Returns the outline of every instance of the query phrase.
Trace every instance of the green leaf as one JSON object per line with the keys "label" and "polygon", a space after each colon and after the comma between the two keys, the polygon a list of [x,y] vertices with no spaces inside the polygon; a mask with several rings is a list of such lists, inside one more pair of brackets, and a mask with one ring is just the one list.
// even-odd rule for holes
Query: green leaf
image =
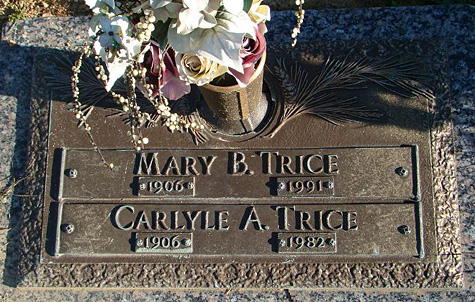
{"label": "green leaf", "polygon": [[252,5],[253,1],[254,0],[244,0],[244,5],[243,10],[247,13],[248,13]]}
{"label": "green leaf", "polygon": [[153,32],[152,33],[152,38],[158,42],[160,46],[161,49],[164,50],[168,42],[168,31],[171,21],[171,19],[169,19],[165,22],[163,22],[159,21],[155,23],[155,28]]}

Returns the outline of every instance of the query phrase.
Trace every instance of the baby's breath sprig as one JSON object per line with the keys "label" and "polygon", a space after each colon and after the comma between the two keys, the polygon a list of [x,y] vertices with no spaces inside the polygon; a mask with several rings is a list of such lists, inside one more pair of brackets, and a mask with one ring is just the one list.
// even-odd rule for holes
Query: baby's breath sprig
{"label": "baby's breath sprig", "polygon": [[[204,129],[204,126],[199,124],[195,122],[190,123],[186,117],[186,116],[171,112],[171,108],[168,100],[163,94],[160,86],[158,90],[158,95],[156,99],[150,96],[153,92],[154,85],[146,84],[146,80],[144,77],[144,87],[146,87],[149,95],[148,99],[151,101],[155,108],[157,116],[155,120],[151,119],[150,122],[155,123],[161,119],[166,127],[173,133],[174,131],[183,132],[190,132],[191,130],[196,131],[200,131]],[[161,79],[162,75],[162,67],[165,66],[160,66],[161,68],[158,68],[158,78]],[[167,46],[163,53],[165,53],[169,50],[169,46]],[[163,59],[160,64],[164,64]]]}
{"label": "baby's breath sprig", "polygon": [[294,48],[297,42],[297,37],[300,32],[301,26],[304,20],[305,15],[305,11],[303,8],[304,0],[296,0],[295,3],[298,7],[298,11],[294,12],[297,19],[297,23],[295,27],[293,28],[291,36],[293,40],[291,46]]}
{"label": "baby's breath sprig", "polygon": [[[91,132],[91,127],[87,121],[87,117],[81,109],[82,108],[82,104],[79,99],[80,90],[79,89],[79,76],[83,62],[83,59],[89,57],[91,53],[91,46],[85,46],[83,50],[75,64],[72,68],[72,75],[71,79],[72,83],[73,103],[74,108],[73,109],[76,119],[78,119],[80,127],[82,125],[87,134],[90,141],[94,149],[99,155],[104,164],[112,170],[114,166],[113,163],[107,162],[103,155],[101,151],[96,144]],[[105,78],[106,83],[108,78]]]}
{"label": "baby's breath sprig", "polygon": [[156,21],[156,17],[154,15],[153,11],[148,9],[144,11],[144,16],[141,16],[139,21],[135,26],[137,33],[137,39],[141,42],[148,42],[150,39],[151,35],[155,28],[154,23]]}
{"label": "baby's breath sprig", "polygon": [[129,100],[129,105],[123,107],[123,111],[129,114],[130,126],[131,127],[130,134],[131,135],[135,150],[138,152],[144,148],[144,144],[148,143],[148,139],[144,139],[141,129],[145,122],[144,114],[140,111],[140,107],[137,103],[136,92],[135,94],[136,85],[137,81],[134,75],[134,68],[129,67],[126,72],[125,78],[126,78],[128,98]]}
{"label": "baby's breath sprig", "polygon": [[[127,114],[130,127],[129,135],[131,136],[134,148],[138,152],[142,151],[145,145],[149,143],[149,139],[143,136],[142,130],[145,125],[164,125],[171,131],[188,132],[195,136],[205,128],[193,118],[186,115],[182,115],[173,112],[168,99],[162,94],[160,80],[156,84],[148,83],[147,70],[139,62],[135,61],[127,68],[123,77],[125,81],[127,92],[126,94],[118,93],[112,90],[108,92],[123,113]],[[101,151],[95,142],[91,133],[91,127],[87,121],[88,115],[84,113],[83,106],[80,102],[79,97],[79,75],[84,58],[87,58],[92,55],[92,46],[87,46],[73,67],[72,85],[74,109],[75,116],[79,121],[79,126],[83,126],[94,148],[98,153],[106,166],[112,169],[114,165],[106,161]],[[150,41],[151,35],[155,28],[154,24],[156,20],[156,18],[152,10],[144,10],[139,22],[135,26],[135,35],[137,39],[142,45],[146,45]],[[102,83],[104,87],[107,87],[110,78],[100,56],[96,54],[94,57],[94,68],[97,73],[97,77]],[[138,83],[142,94],[152,103],[155,113],[149,113],[141,109],[137,102],[136,89]],[[164,66],[163,57],[161,61],[162,67],[158,68],[159,72],[158,79],[162,77],[161,71]],[[100,35],[96,35],[92,45],[97,41]],[[169,44],[162,53],[167,53]],[[154,95],[156,91],[159,95]]]}
{"label": "baby's breath sprig", "polygon": [[101,63],[101,61],[100,56],[96,55],[95,54],[94,59],[95,70],[97,73],[97,77],[103,84],[105,87],[107,84],[108,77],[107,75],[104,67]]}

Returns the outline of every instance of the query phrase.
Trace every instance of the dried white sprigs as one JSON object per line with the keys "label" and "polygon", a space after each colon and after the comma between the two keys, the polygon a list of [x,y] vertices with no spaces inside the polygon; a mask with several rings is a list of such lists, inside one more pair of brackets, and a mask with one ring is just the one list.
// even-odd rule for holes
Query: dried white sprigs
{"label": "dried white sprigs", "polygon": [[[73,74],[71,78],[72,84],[73,99],[74,107],[73,111],[81,126],[83,126],[87,134],[94,149],[100,156],[104,164],[111,169],[113,169],[114,165],[106,161],[102,153],[95,142],[91,133],[91,127],[87,121],[87,117],[81,109],[82,105],[79,99],[79,75],[81,71],[82,62],[84,57],[87,58],[91,53],[91,48],[88,46],[86,46],[83,52],[78,59],[72,69]],[[107,77],[104,78],[103,79],[99,73],[99,76],[103,82],[107,83]]]}
{"label": "dried white sprigs", "polygon": [[[159,95],[154,97],[153,92],[156,87],[146,81],[147,68],[143,68],[137,63],[128,67],[124,76],[127,86],[127,96],[122,95],[113,91],[109,91],[114,100],[120,107],[122,112],[128,115],[130,127],[129,135],[131,136],[134,147],[137,152],[141,151],[149,142],[149,138],[143,137],[141,129],[148,123],[152,125],[158,125],[161,121],[172,132],[177,131],[184,132],[204,130],[204,126],[194,122],[190,122],[187,117],[176,113],[172,113],[167,99],[159,91]],[[100,156],[104,164],[111,169],[115,166],[111,163],[108,163],[95,142],[91,133],[92,128],[87,121],[87,117],[82,109],[83,105],[80,101],[79,76],[84,58],[88,58],[92,54],[90,46],[86,46],[78,59],[72,69],[72,75],[71,79],[72,83],[73,101],[74,106],[73,111],[77,120],[87,133],[91,143]],[[155,109],[153,118],[149,113],[142,111],[136,100],[136,92],[137,83],[144,87],[143,92],[147,99],[151,102]],[[101,62],[101,57],[95,54],[95,70],[97,73],[97,77],[105,87],[109,80],[106,69]],[[154,18],[147,18],[151,21]]]}
{"label": "dried white sprigs", "polygon": [[292,41],[291,46],[294,48],[297,42],[297,37],[300,32],[301,26],[304,20],[305,15],[305,11],[303,8],[304,0],[296,0],[295,4],[298,6],[298,11],[294,12],[297,19],[297,23],[295,27],[293,28],[291,36],[293,40]]}
{"label": "dried white sprigs", "polygon": [[141,42],[148,42],[150,39],[151,35],[155,28],[155,25],[153,24],[156,20],[156,18],[151,10],[145,10],[144,12],[144,16],[140,17],[140,22],[138,22],[135,26],[135,27],[137,31],[137,39]]}

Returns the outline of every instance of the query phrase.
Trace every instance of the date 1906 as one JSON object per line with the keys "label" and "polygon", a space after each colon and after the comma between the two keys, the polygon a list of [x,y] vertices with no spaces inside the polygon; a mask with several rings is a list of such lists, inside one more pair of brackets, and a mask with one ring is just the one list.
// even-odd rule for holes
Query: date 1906
{"label": "date 1906", "polygon": [[190,233],[136,233],[134,243],[134,250],[137,252],[162,253],[188,253],[192,251],[192,234]]}
{"label": "date 1906", "polygon": [[194,177],[139,177],[138,182],[138,195],[141,196],[184,196],[194,196]]}

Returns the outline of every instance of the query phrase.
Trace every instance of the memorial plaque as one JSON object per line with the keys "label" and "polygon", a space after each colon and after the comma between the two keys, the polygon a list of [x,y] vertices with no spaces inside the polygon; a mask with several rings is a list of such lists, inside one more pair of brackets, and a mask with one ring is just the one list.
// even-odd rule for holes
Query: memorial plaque
{"label": "memorial plaque", "polygon": [[[59,153],[62,159],[58,197],[62,200],[95,198],[100,199],[134,198],[152,198],[157,196],[187,198],[243,198],[266,199],[274,197],[324,197],[402,199],[417,200],[419,193],[417,175],[418,171],[417,164],[418,154],[417,146],[385,147],[320,149],[311,148],[291,149],[273,149],[219,150],[208,149],[190,150],[175,149],[159,150],[150,150],[136,155],[133,150],[103,150],[104,156],[115,159],[113,171],[104,170],[101,158],[92,150],[61,149]],[[404,169],[405,174],[401,176],[400,169]],[[71,171],[75,173],[73,177],[68,176]],[[223,183],[227,189],[223,195]]]}
{"label": "memorial plaque", "polygon": [[[126,149],[102,150],[103,156],[114,159],[114,169],[104,169],[100,155],[93,150],[57,148],[55,156],[60,158],[57,191],[58,207],[54,248],[49,252],[58,261],[74,261],[85,257],[95,261],[118,261],[115,257],[129,255],[126,261],[170,262],[179,254],[186,254],[189,261],[272,261],[281,262],[296,259],[308,260],[313,257],[366,259],[371,258],[404,259],[425,258],[420,210],[419,165],[419,150],[417,145],[405,146],[379,146],[363,147],[272,149],[265,148],[219,149],[152,149],[139,153]],[[67,228],[75,229],[68,234]],[[136,260],[137,253],[143,254]]]}
{"label": "memorial plaque", "polygon": [[450,124],[439,114],[447,112],[447,95],[436,89],[436,104],[430,94],[409,98],[369,82],[364,89],[336,91],[340,99],[356,96],[360,107],[374,114],[372,119],[339,125],[313,115],[303,115],[286,120],[282,117],[291,104],[284,86],[272,72],[279,56],[304,68],[310,79],[317,77],[326,57],[345,58],[351,49],[355,56],[384,57],[400,52],[402,62],[410,56],[416,59],[421,73],[435,75],[428,82],[439,90],[446,82],[443,64],[433,65],[429,59],[444,52],[432,41],[327,43],[323,45],[304,44],[289,56],[270,45],[264,92],[267,96],[268,120],[258,134],[231,137],[213,130],[206,130],[207,140],[197,144],[185,133],[171,133],[165,128],[152,128],[143,130],[150,143],[138,154],[131,147],[128,127],[119,117],[103,118],[111,109],[96,107],[89,120],[94,138],[106,160],[114,164],[113,170],[106,167],[85,133],[80,132],[66,104],[53,98],[50,103],[49,143],[45,185],[41,256],[41,263],[31,284],[71,286],[91,285],[145,287],[374,287],[458,287],[461,283],[457,232],[456,193],[450,147]]}
{"label": "memorial plaque", "polygon": [[[188,260],[201,261],[206,258],[212,261],[266,261],[282,262],[291,259],[286,254],[292,254],[291,258],[307,260],[312,256],[324,254],[329,258],[349,257],[355,259],[385,258],[410,260],[415,257],[423,258],[422,232],[418,205],[410,203],[390,204],[328,205],[324,204],[260,205],[221,204],[217,205],[200,204],[186,205],[154,204],[129,203],[125,204],[103,204],[61,203],[58,217],[54,255],[58,261],[78,261],[83,257],[97,261],[114,261],[116,256],[128,255],[127,261],[175,262],[174,256],[178,254],[189,254]],[[66,230],[72,226],[74,230],[70,233]],[[148,255],[137,258],[137,253]],[[155,259],[157,253],[170,255],[161,255]],[[246,239],[240,240],[243,235]]]}

